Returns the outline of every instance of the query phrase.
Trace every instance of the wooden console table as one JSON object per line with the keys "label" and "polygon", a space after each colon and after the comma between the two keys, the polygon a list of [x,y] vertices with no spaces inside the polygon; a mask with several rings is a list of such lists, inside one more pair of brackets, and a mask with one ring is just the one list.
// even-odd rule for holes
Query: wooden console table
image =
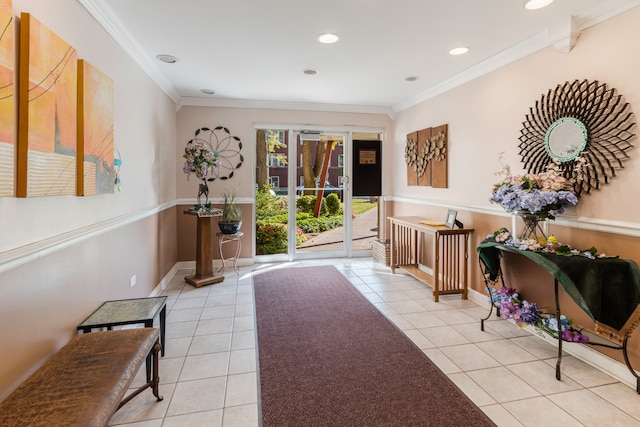
{"label": "wooden console table", "polygon": [[[438,302],[440,295],[451,294],[461,294],[463,299],[467,299],[468,291],[468,271],[469,237],[473,229],[452,229],[441,226],[431,226],[419,221],[430,222],[425,218],[410,216],[412,217],[389,217],[391,224],[391,239],[390,258],[391,270],[394,274],[396,268],[400,268],[412,276],[433,288],[433,301]],[[432,251],[434,258],[433,275],[428,274],[419,268],[423,253],[425,235],[431,235],[433,240]]]}
{"label": "wooden console table", "polygon": [[221,282],[225,279],[221,272],[214,272],[212,260],[213,256],[213,250],[211,228],[211,217],[221,216],[222,212],[220,209],[213,209],[210,211],[184,211],[184,214],[197,216],[197,231],[196,254],[196,270],[195,275],[185,277],[185,281],[198,288],[207,285]]}
{"label": "wooden console table", "polygon": [[[490,282],[500,281],[504,287],[501,264],[502,250],[519,254],[528,258],[550,273],[554,280],[555,318],[560,320],[561,312],[558,293],[560,284],[577,305],[584,312],[595,322],[595,335],[611,343],[590,342],[586,344],[610,348],[622,351],[626,365],[636,380],[636,391],[640,394],[640,377],[634,369],[628,356],[628,341],[640,322],[640,271],[634,261],[616,258],[603,258],[589,259],[583,256],[566,256],[550,253],[525,250],[487,240],[481,243],[477,249],[487,288]],[[556,379],[561,380],[562,335],[557,333],[558,353],[556,365]],[[491,303],[491,310],[486,318],[481,320],[481,331],[485,322],[491,315],[493,308]]]}

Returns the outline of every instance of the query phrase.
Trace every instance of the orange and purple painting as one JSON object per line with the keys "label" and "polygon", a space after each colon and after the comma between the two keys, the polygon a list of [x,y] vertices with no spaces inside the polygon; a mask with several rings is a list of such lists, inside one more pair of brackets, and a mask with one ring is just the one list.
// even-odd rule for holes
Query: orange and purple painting
{"label": "orange and purple painting", "polygon": [[18,91],[19,95],[18,116],[17,170],[16,196],[23,197],[58,195],[76,195],[77,117],[77,53],[70,45],[27,13],[22,13],[20,23],[20,61]]}
{"label": "orange and purple painting", "polygon": [[11,0],[0,0],[0,196],[14,196],[15,158],[15,101],[14,70],[15,66],[14,43],[14,20]]}
{"label": "orange and purple painting", "polygon": [[83,60],[78,60],[78,67],[78,168],[77,172],[78,180],[78,195],[91,195],[113,193],[115,186],[113,114],[113,81],[90,64]]}

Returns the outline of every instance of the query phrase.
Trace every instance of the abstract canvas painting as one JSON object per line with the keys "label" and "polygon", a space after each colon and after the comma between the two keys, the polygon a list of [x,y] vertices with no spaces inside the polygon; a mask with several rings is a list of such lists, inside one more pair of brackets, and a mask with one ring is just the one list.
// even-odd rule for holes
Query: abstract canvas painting
{"label": "abstract canvas painting", "polygon": [[16,196],[23,197],[76,194],[77,116],[77,54],[75,49],[29,14],[21,13],[20,25],[19,56],[20,60],[18,88],[19,97],[18,114],[17,170]]}
{"label": "abstract canvas painting", "polygon": [[0,196],[14,196],[15,170],[15,130],[16,126],[15,115],[15,97],[14,74],[15,63],[14,46],[14,22],[11,0],[0,0]]}
{"label": "abstract canvas painting", "polygon": [[77,176],[78,180],[78,195],[91,195],[113,193],[115,186],[113,114],[113,81],[100,71],[84,60],[78,60],[78,148],[77,152],[78,162]]}

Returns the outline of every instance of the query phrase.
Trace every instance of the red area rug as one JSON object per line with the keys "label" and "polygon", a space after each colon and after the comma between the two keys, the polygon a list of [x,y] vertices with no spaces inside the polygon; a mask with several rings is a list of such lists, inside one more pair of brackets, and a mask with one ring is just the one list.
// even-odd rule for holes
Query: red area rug
{"label": "red area rug", "polygon": [[390,322],[333,267],[284,268],[255,273],[254,281],[259,357],[259,374],[263,426],[494,426],[489,418],[472,402],[398,329]]}

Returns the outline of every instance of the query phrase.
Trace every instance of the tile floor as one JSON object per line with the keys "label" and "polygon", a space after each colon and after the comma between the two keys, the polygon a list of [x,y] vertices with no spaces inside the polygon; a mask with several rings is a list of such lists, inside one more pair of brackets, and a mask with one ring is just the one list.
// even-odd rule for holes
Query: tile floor
{"label": "tile floor", "polygon": [[163,293],[168,296],[167,335],[166,355],[160,362],[161,394],[165,396],[163,402],[156,402],[151,393],[146,391],[134,399],[113,416],[109,425],[144,427],[259,426],[258,379],[256,369],[256,344],[251,271],[288,266],[334,265],[383,313],[411,338],[439,368],[500,426],[640,426],[640,397],[634,390],[571,356],[563,357],[562,367],[563,381],[555,380],[555,346],[517,328],[511,323],[494,317],[485,324],[485,332],[480,332],[479,319],[486,316],[487,309],[457,296],[446,296],[438,303],[433,302],[431,289],[403,273],[390,274],[390,269],[368,258],[305,261],[275,264],[259,264],[226,274],[224,283],[196,289],[185,283],[183,277],[192,271],[179,271]]}

